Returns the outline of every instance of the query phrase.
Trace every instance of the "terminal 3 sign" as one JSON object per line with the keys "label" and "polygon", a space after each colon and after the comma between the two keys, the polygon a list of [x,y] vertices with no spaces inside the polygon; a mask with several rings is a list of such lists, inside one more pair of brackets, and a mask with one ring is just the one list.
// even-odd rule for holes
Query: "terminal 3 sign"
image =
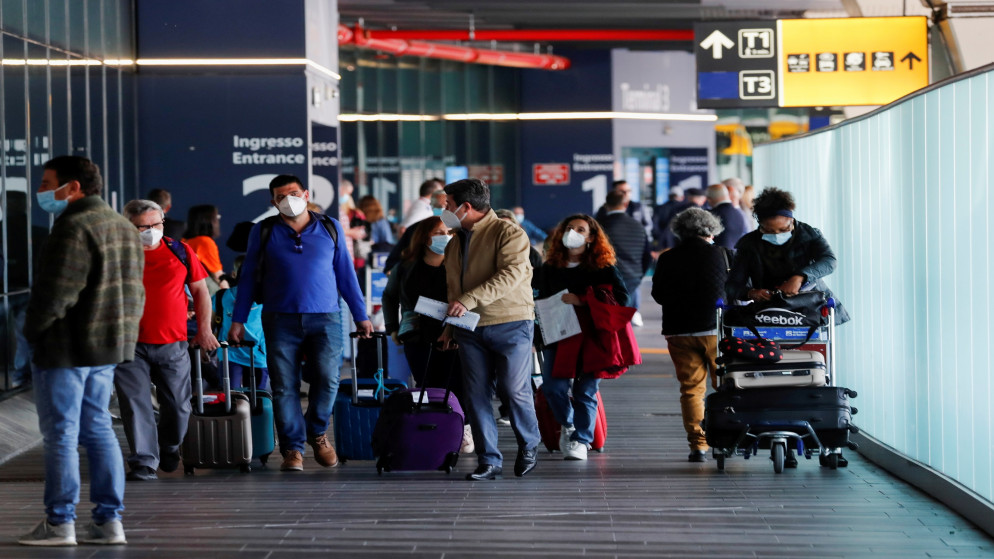
{"label": "terminal 3 sign", "polygon": [[702,22],[695,24],[695,49],[697,65],[697,108],[797,107],[859,105],[883,105],[928,85],[928,51],[926,18],[921,17],[776,20],[727,22]]}

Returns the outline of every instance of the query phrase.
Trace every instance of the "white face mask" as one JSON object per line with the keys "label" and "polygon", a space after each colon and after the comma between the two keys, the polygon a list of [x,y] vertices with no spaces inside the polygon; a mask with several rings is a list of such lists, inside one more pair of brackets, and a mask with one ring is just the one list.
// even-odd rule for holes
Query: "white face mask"
{"label": "white face mask", "polygon": [[307,205],[307,201],[302,198],[293,196],[287,196],[278,204],[278,208],[281,213],[289,217],[295,217],[301,215],[306,209]]}
{"label": "white face mask", "polygon": [[442,213],[440,217],[446,227],[452,229],[460,228],[462,226],[461,221],[465,217],[467,212],[464,212],[461,218],[458,214],[445,209]]}
{"label": "white face mask", "polygon": [[163,236],[163,231],[154,227],[151,229],[140,231],[139,236],[143,245],[149,247],[154,247],[159,243]]}
{"label": "white face mask", "polygon": [[586,244],[586,238],[581,234],[574,230],[568,230],[563,236],[562,241],[564,246],[569,249],[574,249],[582,247]]}

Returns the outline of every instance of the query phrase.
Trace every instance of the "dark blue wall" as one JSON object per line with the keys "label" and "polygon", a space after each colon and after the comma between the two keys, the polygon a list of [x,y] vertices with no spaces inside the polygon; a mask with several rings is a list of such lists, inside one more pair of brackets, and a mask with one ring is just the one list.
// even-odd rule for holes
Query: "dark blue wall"
{"label": "dark blue wall", "polygon": [[[137,49],[140,58],[233,58],[276,57],[299,58],[305,56],[305,23],[304,0],[207,0],[193,3],[168,0],[137,3]],[[336,37],[332,29],[328,37]]]}
{"label": "dark blue wall", "polygon": [[[582,182],[603,174],[609,186],[613,175],[610,170],[590,171],[583,168],[584,164],[576,160],[576,155],[611,154],[613,149],[611,120],[571,120],[522,121],[520,128],[521,169],[520,173],[521,201],[529,219],[540,227],[547,230],[555,226],[562,218],[575,213],[591,213],[593,209],[592,193],[582,189]],[[596,51],[556,52],[571,59],[571,69],[559,72],[531,70],[522,70],[521,87],[521,112],[611,111],[611,84],[610,51]],[[570,185],[534,185],[533,180],[533,164],[565,163],[570,165]],[[597,162],[603,166],[611,162]]]}

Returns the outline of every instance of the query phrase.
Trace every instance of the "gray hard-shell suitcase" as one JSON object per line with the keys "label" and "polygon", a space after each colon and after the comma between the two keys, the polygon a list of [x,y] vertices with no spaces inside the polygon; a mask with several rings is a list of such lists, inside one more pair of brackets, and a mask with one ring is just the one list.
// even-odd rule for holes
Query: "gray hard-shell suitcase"
{"label": "gray hard-shell suitcase", "polygon": [[193,384],[194,388],[193,412],[190,417],[187,434],[182,445],[183,469],[187,475],[193,475],[195,468],[238,468],[243,472],[251,472],[252,446],[251,415],[249,395],[231,391],[227,343],[221,342],[223,403],[204,403],[200,362],[200,348],[196,349]]}
{"label": "gray hard-shell suitcase", "polygon": [[792,386],[797,387],[814,386],[826,386],[827,380],[825,357],[818,351],[784,350],[782,359],[774,363],[760,363],[736,360],[726,364],[719,372],[722,376],[722,383],[731,383],[737,389],[743,389]]}

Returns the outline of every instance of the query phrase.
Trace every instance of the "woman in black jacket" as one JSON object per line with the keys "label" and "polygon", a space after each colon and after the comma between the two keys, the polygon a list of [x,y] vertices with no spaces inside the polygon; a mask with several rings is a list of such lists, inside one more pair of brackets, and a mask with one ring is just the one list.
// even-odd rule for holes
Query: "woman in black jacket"
{"label": "woman in black jacket", "polygon": [[681,391],[681,412],[691,452],[688,458],[689,462],[705,462],[708,446],[700,424],[704,417],[704,396],[707,389],[706,381],[710,376],[713,387],[717,384],[716,370],[717,344],[716,301],[722,297],[727,276],[729,258],[726,249],[714,244],[714,237],[723,230],[719,219],[705,210],[690,208],[680,213],[671,221],[670,228],[679,241],[676,247],[661,254],[653,277],[652,298],[663,307],[663,334],[666,338],[670,356],[674,364]]}
{"label": "woman in black jacket", "polygon": [[[801,291],[824,291],[829,298],[833,295],[822,278],[833,272],[836,266],[836,258],[829,244],[818,229],[797,220],[793,216],[795,204],[790,193],[770,186],[755,199],[754,211],[760,227],[740,238],[736,246],[736,254],[726,287],[728,300],[769,300],[772,290],[779,290],[789,297]],[[850,320],[847,311],[836,300],[836,323],[840,324]]]}
{"label": "woman in black jacket", "polygon": [[[624,307],[630,300],[624,281],[615,265],[615,255],[608,238],[596,221],[590,216],[579,214],[564,219],[550,235],[546,261],[541,265],[538,291],[540,298],[548,298],[566,289],[562,302],[576,306],[583,305],[578,295],[585,295],[589,286],[611,285],[616,302]],[[566,460],[586,460],[587,446],[592,442],[597,412],[597,393],[600,379],[593,374],[580,375],[573,379],[573,402],[570,401],[570,379],[553,377],[552,373],[558,343],[552,343],[543,350],[545,361],[542,390],[556,419],[561,425],[560,448]]]}
{"label": "woman in black jacket", "polygon": [[[432,216],[417,223],[409,245],[402,254],[402,261],[393,268],[382,298],[385,327],[386,331],[398,345],[402,345],[413,377],[418,386],[445,388],[447,383],[462,405],[463,399],[462,377],[457,352],[431,348],[441,334],[443,327],[441,321],[413,312],[420,296],[443,302],[447,301],[446,274],[444,264],[444,250],[452,236],[439,217]],[[468,423],[464,428],[463,444],[459,452],[470,453],[475,449]]]}

